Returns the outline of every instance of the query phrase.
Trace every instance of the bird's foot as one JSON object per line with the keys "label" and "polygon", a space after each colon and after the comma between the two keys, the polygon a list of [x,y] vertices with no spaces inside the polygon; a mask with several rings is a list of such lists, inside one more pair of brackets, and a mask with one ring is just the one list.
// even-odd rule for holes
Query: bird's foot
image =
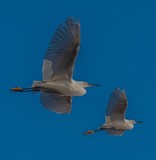
{"label": "bird's foot", "polygon": [[83,135],[87,135],[94,134],[94,131],[93,130],[89,130],[83,133],[85,134]]}
{"label": "bird's foot", "polygon": [[15,92],[32,92],[39,91],[39,88],[35,87],[31,88],[33,87],[27,88],[15,87],[16,88],[11,88],[10,91]]}
{"label": "bird's foot", "polygon": [[23,88],[19,87],[14,87],[16,88],[11,88],[10,91],[17,92],[22,92],[23,90]]}

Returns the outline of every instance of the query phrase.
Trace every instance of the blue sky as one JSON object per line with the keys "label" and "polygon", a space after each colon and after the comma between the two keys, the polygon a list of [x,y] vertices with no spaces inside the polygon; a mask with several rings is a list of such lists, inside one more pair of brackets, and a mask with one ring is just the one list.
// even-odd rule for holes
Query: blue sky
{"label": "blue sky", "polygon": [[[150,1],[138,0],[134,1],[114,0],[105,1],[81,0],[68,0],[64,1],[58,0],[31,0],[24,1],[13,0],[0,2],[0,69],[1,73],[0,94],[1,98],[0,117],[0,159],[3,160],[35,160],[60,160],[64,159],[71,160],[87,160],[104,159],[111,160],[115,159],[126,160],[138,159],[147,160],[147,159],[154,160],[156,157],[155,153],[156,139],[156,128],[155,121],[156,103],[155,99],[156,91],[156,18],[155,1]],[[80,18],[81,26],[81,45],[79,55],[75,66],[74,79],[80,80],[84,80],[88,82],[102,84],[102,87],[88,88],[87,94],[82,97],[74,97],[72,113],[69,115],[60,115],[50,112],[43,108],[39,101],[39,94],[26,93],[22,94],[13,94],[8,91],[10,87],[20,86],[24,87],[31,86],[32,80],[41,80],[41,73],[42,61],[46,47],[51,37],[57,26],[69,16],[75,16]],[[135,126],[134,130],[128,131],[121,137],[113,137],[108,135],[103,132],[90,136],[84,136],[82,133],[87,130],[96,128],[104,122],[104,115],[109,96],[115,87],[125,88],[129,102],[129,107],[127,111],[127,118],[145,122],[144,124]]]}

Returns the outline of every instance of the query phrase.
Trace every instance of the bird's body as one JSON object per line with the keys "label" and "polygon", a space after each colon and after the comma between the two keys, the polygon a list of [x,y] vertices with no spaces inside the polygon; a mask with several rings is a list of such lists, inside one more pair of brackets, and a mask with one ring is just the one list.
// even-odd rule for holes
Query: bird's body
{"label": "bird's body", "polygon": [[101,127],[105,129],[106,128],[113,128],[118,129],[129,130],[133,129],[134,126],[132,122],[130,121],[132,120],[126,120],[128,119],[121,120],[111,121],[109,120],[108,122],[109,117],[106,116],[105,121],[106,119],[106,123],[103,123],[105,124]]}
{"label": "bird's body", "polygon": [[140,123],[142,122],[137,122],[133,120],[129,120],[125,119],[125,114],[128,102],[127,103],[127,98],[124,90],[121,91],[121,90],[117,88],[118,89],[114,89],[114,90],[110,97],[107,107],[106,111],[105,122],[102,126],[95,130],[90,130],[84,133],[87,134],[91,134],[104,130],[109,134],[114,135],[123,135],[125,130],[129,130],[133,129],[134,125],[135,124]]}
{"label": "bird's body", "polygon": [[61,81],[34,81],[33,86],[32,84],[32,88],[39,88],[41,92],[42,91],[55,91],[59,93],[61,94],[59,95],[70,96],[81,96],[85,94],[86,92],[86,91],[81,85],[81,84],[74,80],[69,81],[65,80],[67,81],[59,80]]}
{"label": "bird's body", "polygon": [[43,106],[50,110],[61,114],[70,113],[71,109],[72,100],[72,96],[81,96],[85,94],[86,92],[85,87],[93,86],[93,84],[89,84],[85,82],[77,81],[73,80],[73,74],[75,62],[77,57],[80,46],[80,25],[79,21],[75,20],[74,18],[70,17],[62,24],[58,27],[51,40],[46,51],[43,62],[42,71],[42,81],[34,81],[34,82],[31,88],[19,88],[21,87],[12,88],[11,91],[19,92],[40,91],[41,91],[41,97],[40,99]]}

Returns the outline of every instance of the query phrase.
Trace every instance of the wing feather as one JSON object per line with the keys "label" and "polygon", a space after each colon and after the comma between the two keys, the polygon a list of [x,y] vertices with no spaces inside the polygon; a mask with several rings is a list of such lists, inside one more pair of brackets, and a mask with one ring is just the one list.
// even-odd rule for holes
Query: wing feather
{"label": "wing feather", "polygon": [[[80,40],[80,24],[78,20],[77,22],[74,18],[70,17],[62,24],[58,27],[51,40],[46,51],[45,57],[44,58],[42,70],[42,74],[43,80],[46,80],[55,79],[59,77],[59,79],[70,80],[71,80],[73,73],[74,65],[77,54],[79,50]],[[48,61],[48,66],[47,64]]]}
{"label": "wing feather", "polygon": [[108,129],[107,128],[106,133],[114,136],[122,136],[124,134],[124,130],[114,130]]}
{"label": "wing feather", "polygon": [[71,105],[72,99],[70,96],[61,96],[63,95],[47,92],[41,92],[41,95],[40,100],[44,107],[50,110],[60,114],[65,114],[70,113],[71,109]]}
{"label": "wing feather", "polygon": [[119,120],[123,120],[125,118],[125,114],[128,102],[127,101],[126,94],[124,90],[121,91],[118,87],[116,90],[115,88],[111,95],[107,106],[106,112],[106,116],[109,116],[111,121]]}

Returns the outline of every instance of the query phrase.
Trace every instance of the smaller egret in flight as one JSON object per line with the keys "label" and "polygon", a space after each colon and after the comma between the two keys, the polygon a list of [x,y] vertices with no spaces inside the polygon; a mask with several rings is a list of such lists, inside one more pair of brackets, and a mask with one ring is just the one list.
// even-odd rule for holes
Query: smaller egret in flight
{"label": "smaller egret in flight", "polygon": [[92,134],[97,133],[95,132],[103,131],[103,129],[107,133],[111,135],[115,135],[119,136],[123,135],[125,130],[129,130],[133,129],[134,125],[135,124],[142,123],[144,122],[133,121],[135,120],[129,120],[125,119],[125,115],[126,109],[128,104],[125,91],[123,89],[122,91],[118,88],[116,89],[114,89],[113,92],[110,97],[107,107],[106,111],[105,122],[102,126],[97,129],[93,130],[89,130],[84,133],[85,135]]}
{"label": "smaller egret in flight", "polygon": [[78,54],[79,49],[80,45],[80,25],[79,21],[75,20],[74,18],[70,17],[62,24],[58,27],[52,38],[46,51],[46,53],[43,61],[42,74],[42,81],[34,81],[31,88],[22,88],[20,87],[12,88],[11,91],[18,92],[20,92],[41,91],[41,99],[40,97],[41,102],[45,108],[46,108],[57,113],[62,114],[70,113],[71,109],[72,100],[72,96],[81,96],[85,94],[86,92],[85,88],[87,87],[94,86],[100,86],[95,84],[90,84],[86,82],[80,81],[76,81],[72,79],[75,61]]}

